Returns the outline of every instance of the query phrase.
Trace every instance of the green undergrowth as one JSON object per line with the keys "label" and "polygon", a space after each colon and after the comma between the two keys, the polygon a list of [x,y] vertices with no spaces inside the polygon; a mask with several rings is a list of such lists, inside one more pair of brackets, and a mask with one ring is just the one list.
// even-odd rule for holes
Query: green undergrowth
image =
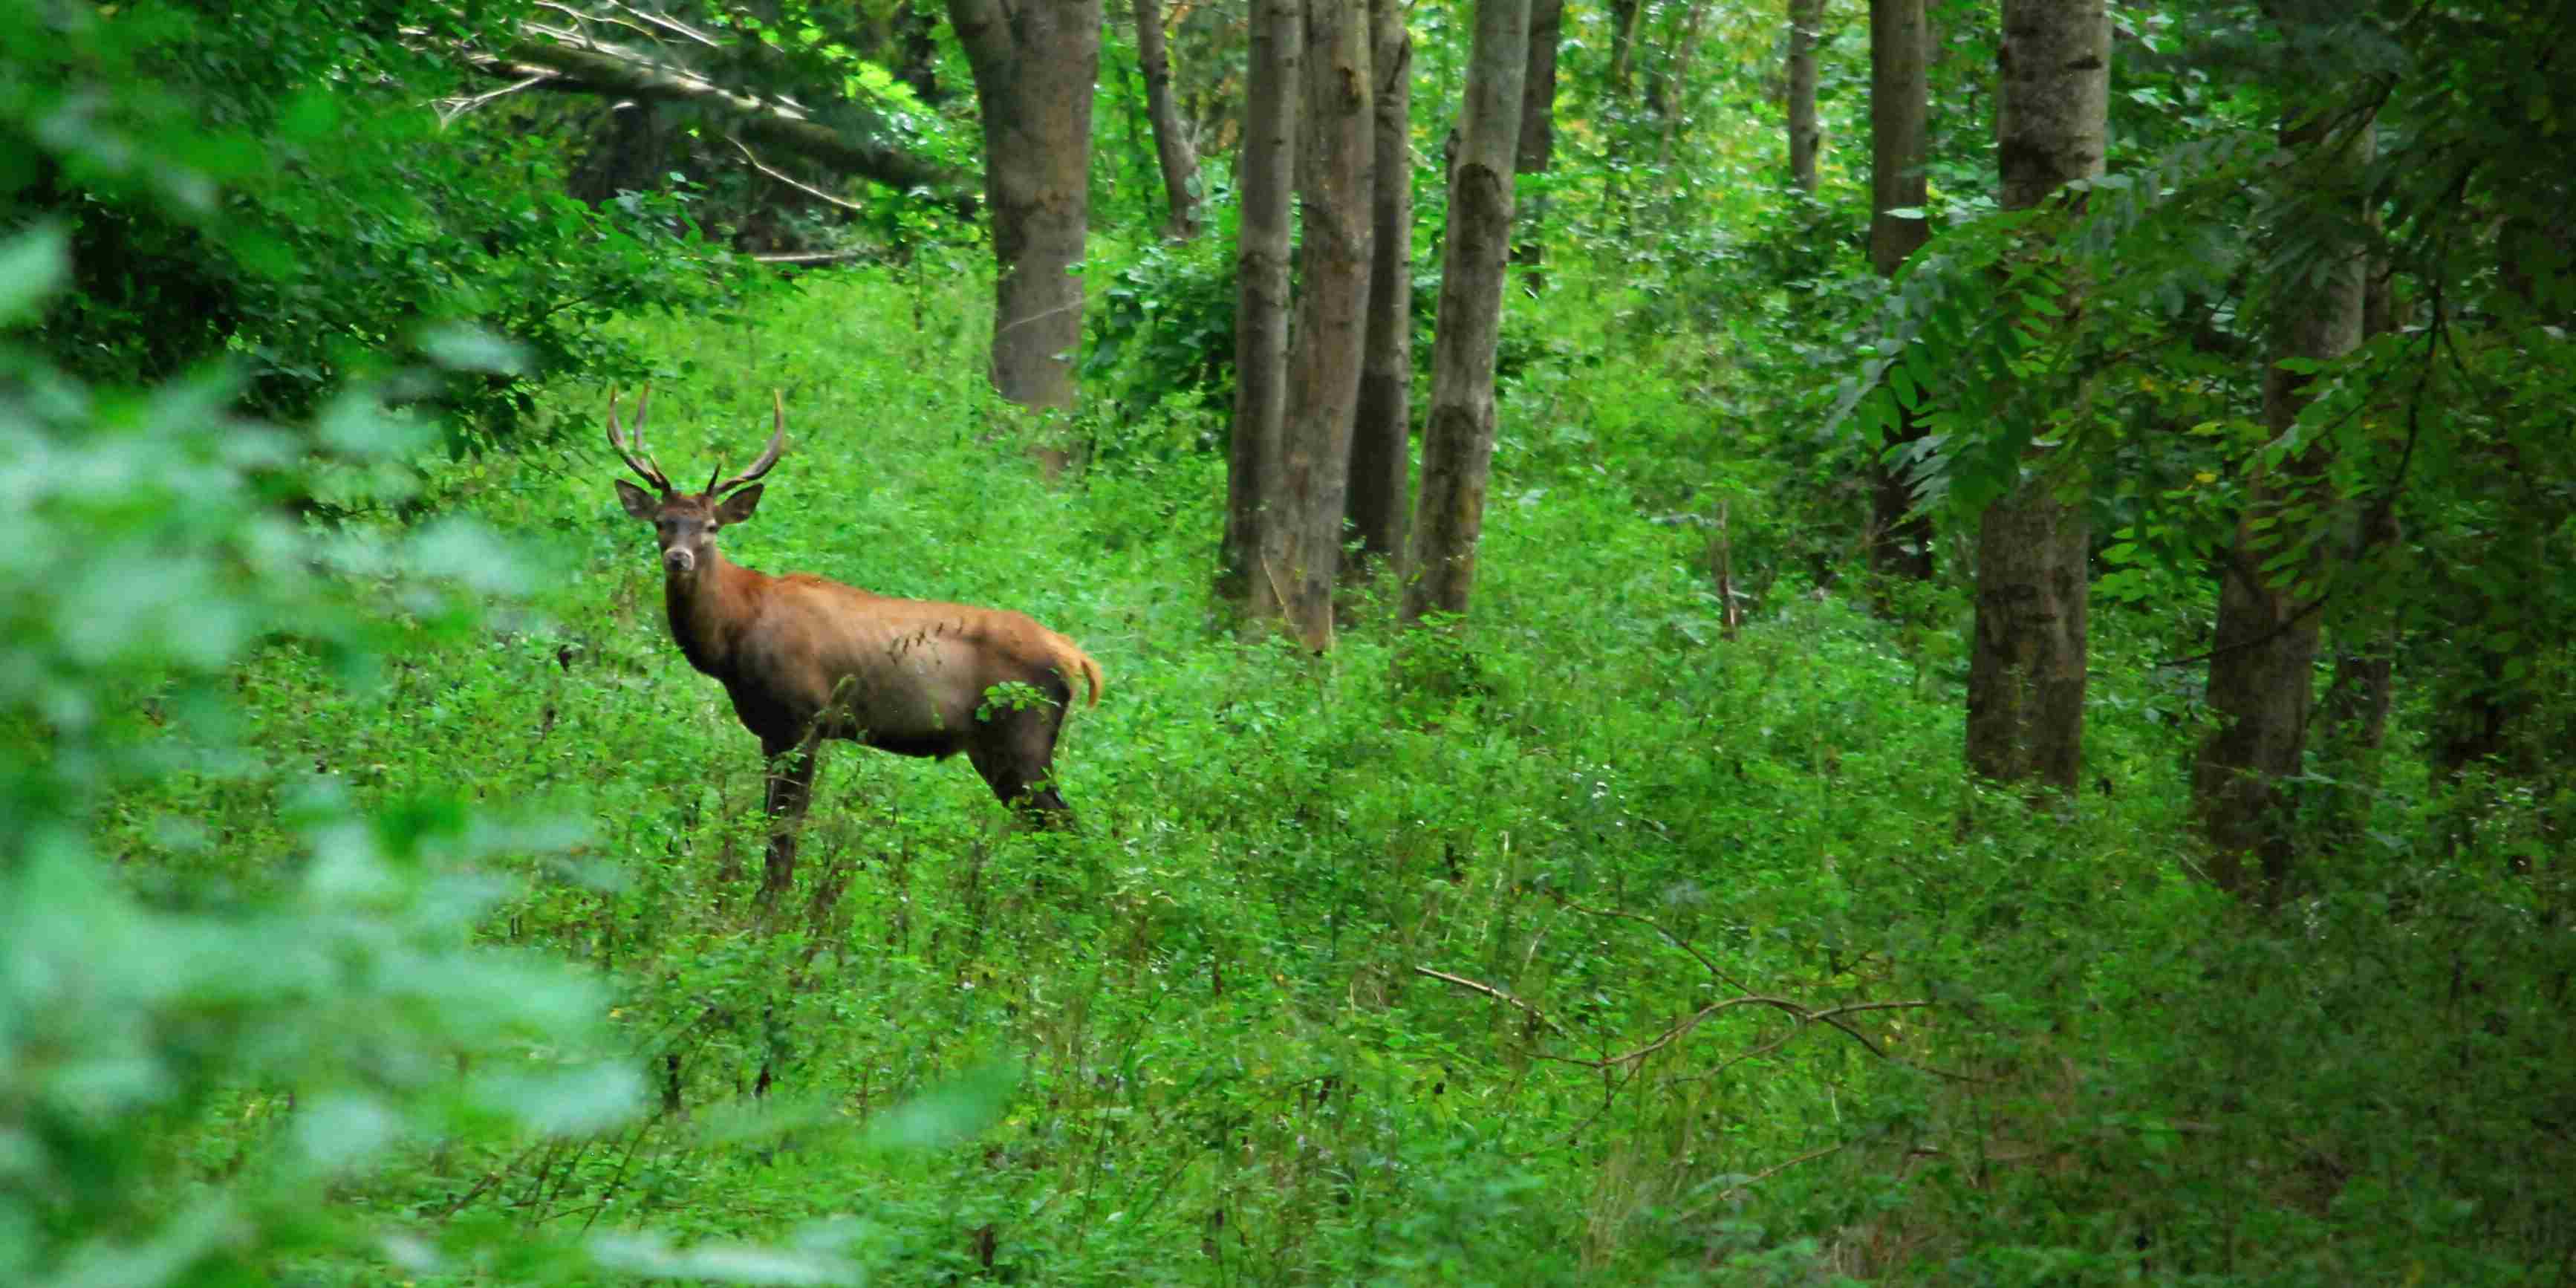
{"label": "green undergrowth", "polygon": [[[2533,1072],[2567,1040],[2535,990],[2551,905],[2468,862],[2408,891],[2415,933],[2389,936],[2391,883],[2362,883],[2267,931],[2191,878],[2183,805],[2190,715],[2150,636],[2108,613],[2098,627],[2091,790],[2062,810],[1961,786],[1961,599],[1938,594],[1902,629],[1814,587],[1757,420],[1736,457],[1700,383],[1608,339],[1610,303],[1556,313],[1507,404],[1475,619],[1446,634],[1397,632],[1377,591],[1353,591],[1339,648],[1323,659],[1244,634],[1207,592],[1225,482],[1215,452],[1110,454],[1060,487],[1042,483],[982,381],[978,285],[818,277],[736,325],[634,324],[628,338],[658,361],[649,442],[675,477],[747,460],[783,387],[794,440],[755,519],[724,534],[731,559],[901,595],[1018,608],[1079,640],[1109,676],[1104,702],[1074,715],[1056,768],[1079,833],[1017,832],[966,765],[828,750],[794,892],[772,916],[755,907],[762,766],[715,683],[691,671],[667,638],[648,533],[619,510],[596,432],[606,390],[563,384],[543,402],[563,445],[453,467],[437,496],[511,538],[538,586],[467,643],[423,641],[358,688],[285,642],[239,673],[264,767],[247,777],[176,777],[119,799],[106,848],[169,900],[244,898],[290,877],[301,842],[284,804],[324,782],[369,804],[436,812],[463,800],[582,838],[489,861],[516,889],[478,936],[565,956],[597,974],[645,1087],[643,1116],[599,1133],[449,1150],[430,1140],[338,1192],[343,1205],[403,1230],[464,1223],[697,1244],[799,1246],[880,1281],[1143,1282],[2065,1282],[2513,1280],[2568,1231],[2563,1193],[2510,1183],[2568,1093]],[[210,1176],[286,1127],[291,1088],[249,1087],[181,1134]],[[306,1282],[508,1282],[539,1269],[500,1261],[398,1270],[394,1263],[296,1267]],[[1707,570],[1721,500],[1752,611],[1730,641]],[[1168,442],[1186,444],[1206,410],[1171,402]],[[2451,1077],[2495,1080],[2488,1096],[2434,1097]],[[2493,991],[2443,993],[2444,962]]]}

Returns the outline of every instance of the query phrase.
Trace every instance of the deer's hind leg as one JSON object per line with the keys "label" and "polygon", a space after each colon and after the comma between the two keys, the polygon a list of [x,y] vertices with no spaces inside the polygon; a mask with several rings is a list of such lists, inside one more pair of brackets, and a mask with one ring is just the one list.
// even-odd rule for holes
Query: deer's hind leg
{"label": "deer's hind leg", "polygon": [[1051,763],[1066,708],[1059,700],[996,713],[983,722],[967,745],[969,760],[999,800],[1029,822],[1043,828],[1069,828],[1074,822],[1074,815],[1053,784]]}

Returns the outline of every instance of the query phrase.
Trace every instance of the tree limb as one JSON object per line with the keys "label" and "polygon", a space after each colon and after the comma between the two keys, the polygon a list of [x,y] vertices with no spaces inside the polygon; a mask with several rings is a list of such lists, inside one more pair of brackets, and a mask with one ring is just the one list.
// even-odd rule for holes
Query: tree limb
{"label": "tree limb", "polygon": [[962,215],[971,216],[979,204],[979,182],[967,175],[881,140],[824,124],[794,103],[743,93],[645,53],[592,39],[577,31],[523,22],[518,41],[499,54],[467,54],[468,62],[484,70],[516,78],[541,75],[600,94],[690,104],[729,117],[735,134],[830,166],[847,175],[922,195]]}

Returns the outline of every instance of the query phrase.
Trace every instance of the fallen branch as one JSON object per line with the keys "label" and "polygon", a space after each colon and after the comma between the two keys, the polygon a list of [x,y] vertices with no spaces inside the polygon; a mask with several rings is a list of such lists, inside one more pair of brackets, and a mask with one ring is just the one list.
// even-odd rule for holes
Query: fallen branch
{"label": "fallen branch", "polygon": [[[742,92],[640,50],[601,41],[578,29],[528,21],[516,28],[517,40],[500,53],[464,52],[465,61],[481,70],[514,79],[513,92],[544,82],[548,88],[689,104],[731,119],[735,132],[754,141],[826,164],[845,174],[920,195],[970,217],[980,204],[980,184],[971,176],[872,136],[882,124],[868,120],[856,129],[834,128],[794,101]],[[437,39],[425,30],[405,30],[415,40]]]}

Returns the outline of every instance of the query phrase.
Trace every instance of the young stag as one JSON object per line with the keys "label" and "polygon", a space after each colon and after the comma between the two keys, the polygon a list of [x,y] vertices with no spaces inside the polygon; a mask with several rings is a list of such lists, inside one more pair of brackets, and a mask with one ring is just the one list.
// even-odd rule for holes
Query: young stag
{"label": "young stag", "polygon": [[631,449],[620,425],[613,389],[607,420],[607,438],[620,459],[659,494],[615,480],[625,510],[656,528],[671,633],[690,664],[722,683],[742,724],[759,738],[769,769],[766,809],[772,821],[762,898],[773,899],[793,877],[795,825],[807,809],[822,738],[842,738],[898,754],[944,758],[962,750],[999,799],[1043,825],[1070,823],[1072,815],[1051,782],[1051,761],[1075,682],[1083,682],[1095,706],[1104,683],[1099,666],[1070,640],[1018,612],[884,597],[809,574],[773,577],[727,561],[716,547],[719,529],[751,518],[785,442],[783,399],[774,393],[775,432],[751,467],[691,495],[676,490],[644,447],[649,384],[637,403]]}

